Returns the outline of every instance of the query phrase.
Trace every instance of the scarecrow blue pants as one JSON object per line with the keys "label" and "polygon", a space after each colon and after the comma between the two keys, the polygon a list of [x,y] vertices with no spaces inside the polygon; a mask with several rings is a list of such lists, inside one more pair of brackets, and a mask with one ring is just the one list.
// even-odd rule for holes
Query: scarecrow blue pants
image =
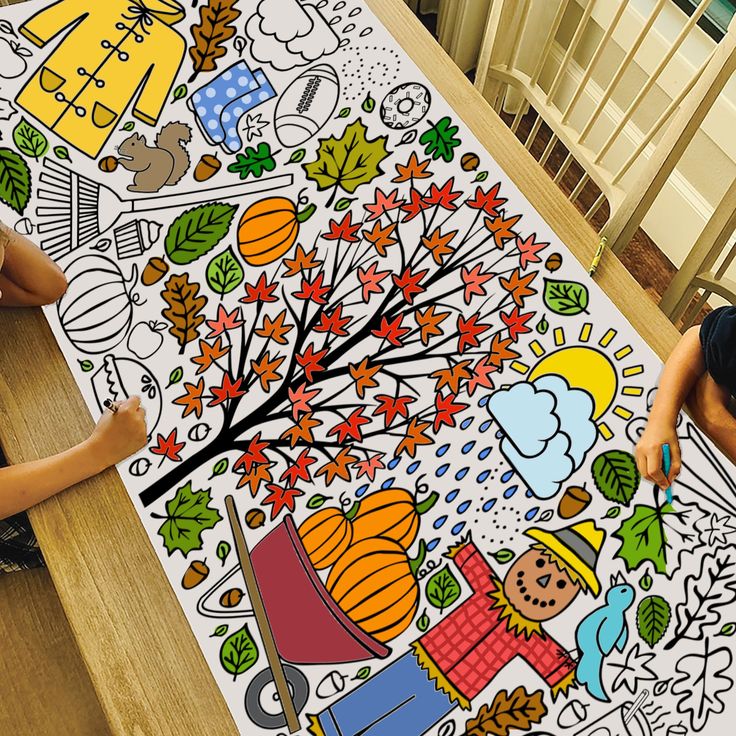
{"label": "scarecrow blue pants", "polygon": [[454,709],[455,703],[443,692],[438,690],[418,663],[412,653],[407,653],[373,677],[319,714],[317,719],[326,736],[420,736]]}

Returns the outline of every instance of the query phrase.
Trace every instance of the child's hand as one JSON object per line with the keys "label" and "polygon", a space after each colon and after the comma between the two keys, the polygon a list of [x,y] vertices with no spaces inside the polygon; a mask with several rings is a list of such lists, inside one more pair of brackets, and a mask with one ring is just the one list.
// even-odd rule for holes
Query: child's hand
{"label": "child's hand", "polygon": [[117,404],[117,412],[105,411],[93,431],[88,441],[99,460],[103,469],[116,464],[144,447],[147,441],[145,410],[141,405],[139,397],[135,396]]}
{"label": "child's hand", "polygon": [[[662,489],[668,488],[680,472],[681,466],[680,448],[675,425],[650,419],[636,446],[635,453],[637,466],[642,477],[656,484]],[[669,476],[665,476],[662,467],[662,444],[669,444],[671,453],[671,464]]]}

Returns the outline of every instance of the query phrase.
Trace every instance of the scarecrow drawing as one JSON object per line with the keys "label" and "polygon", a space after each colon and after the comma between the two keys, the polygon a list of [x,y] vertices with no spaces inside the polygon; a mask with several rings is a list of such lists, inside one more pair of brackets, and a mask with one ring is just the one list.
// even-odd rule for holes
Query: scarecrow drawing
{"label": "scarecrow drawing", "polygon": [[323,736],[420,736],[458,706],[469,711],[471,701],[518,655],[548,684],[554,699],[574,685],[576,663],[567,650],[544,631],[542,623],[551,620],[568,608],[581,590],[599,596],[601,586],[594,570],[606,534],[588,520],[554,531],[531,528],[524,533],[535,542],[510,568],[503,582],[469,537],[450,548],[446,556],[453,561],[474,592],[468,599],[411,645],[411,650],[366,682],[317,715],[310,715],[310,734]]}

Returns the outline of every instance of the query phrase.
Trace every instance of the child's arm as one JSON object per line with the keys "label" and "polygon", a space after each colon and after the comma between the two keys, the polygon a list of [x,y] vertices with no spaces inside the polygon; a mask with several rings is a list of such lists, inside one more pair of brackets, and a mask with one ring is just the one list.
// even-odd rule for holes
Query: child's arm
{"label": "child's arm", "polygon": [[67,284],[63,271],[42,250],[25,237],[0,224],[0,306],[37,306],[52,303],[60,298],[66,290]]}
{"label": "child's arm", "polygon": [[145,412],[137,397],[131,397],[120,404],[116,413],[105,411],[89,438],[69,450],[48,458],[8,467],[0,468],[0,520],[26,509],[75,484],[96,474],[128,457],[146,444]]}
{"label": "child's arm", "polygon": [[716,443],[732,462],[736,463],[736,418],[729,412],[730,393],[727,389],[717,384],[709,374],[705,373],[697,382],[688,397],[687,404],[691,416]]}
{"label": "child's arm", "polygon": [[[668,487],[680,471],[680,451],[676,428],[678,414],[697,382],[705,373],[705,366],[699,334],[699,327],[693,327],[686,331],[665,363],[646,428],[636,445],[636,458],[638,469],[643,477],[663,488]],[[665,442],[670,445],[672,461],[669,476],[665,476],[662,470],[662,446]]]}

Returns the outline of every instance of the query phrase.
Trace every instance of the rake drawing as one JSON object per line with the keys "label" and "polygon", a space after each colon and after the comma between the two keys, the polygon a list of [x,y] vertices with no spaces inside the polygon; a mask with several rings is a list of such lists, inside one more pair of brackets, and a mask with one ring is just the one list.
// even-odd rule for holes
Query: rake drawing
{"label": "rake drawing", "polygon": [[56,259],[91,242],[108,230],[125,214],[148,212],[164,209],[188,207],[215,200],[230,199],[289,186],[293,183],[293,175],[283,175],[242,183],[184,193],[127,199],[122,198],[108,186],[99,183],[46,157],[38,191],[38,206],[36,210],[41,247],[52,257]]}

